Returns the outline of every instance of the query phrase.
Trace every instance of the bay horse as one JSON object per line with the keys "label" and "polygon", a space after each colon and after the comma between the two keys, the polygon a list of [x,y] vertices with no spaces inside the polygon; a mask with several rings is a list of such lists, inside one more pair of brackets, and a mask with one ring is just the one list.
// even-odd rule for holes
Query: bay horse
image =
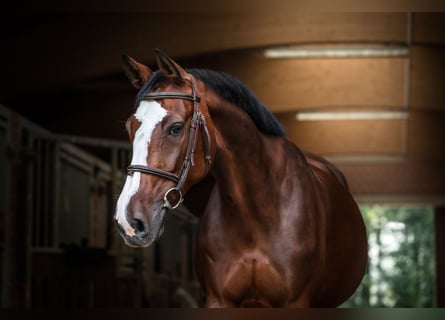
{"label": "bay horse", "polygon": [[126,128],[134,150],[124,186],[117,202],[115,220],[119,232],[128,246],[148,247],[162,235],[166,213],[177,207],[187,194],[185,205],[201,220],[196,245],[196,273],[206,295],[206,307],[336,307],[353,294],[363,277],[367,260],[366,230],[359,210],[349,190],[343,174],[329,162],[320,157],[303,152],[286,138],[283,128],[271,113],[242,82],[225,73],[200,69],[184,69],[160,50],[156,48],[155,53],[159,70],[155,71],[126,55],[122,57],[124,70],[134,87],[139,90],[135,101],[136,111],[127,119]]}

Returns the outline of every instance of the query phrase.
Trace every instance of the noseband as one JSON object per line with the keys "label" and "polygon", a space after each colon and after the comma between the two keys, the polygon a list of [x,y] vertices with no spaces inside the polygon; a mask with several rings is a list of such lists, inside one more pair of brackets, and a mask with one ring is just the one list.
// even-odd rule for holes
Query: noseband
{"label": "noseband", "polygon": [[[198,128],[203,131],[205,146],[205,160],[206,168],[205,175],[207,175],[209,168],[211,158],[210,153],[210,137],[204,116],[199,107],[200,97],[198,97],[195,83],[192,78],[192,95],[179,92],[154,92],[143,95],[142,100],[180,99],[192,101],[194,105],[193,115],[191,120],[186,152],[179,175],[157,168],[140,165],[130,165],[127,169],[128,175],[131,175],[135,172],[139,172],[153,175],[176,182],[176,186],[166,191],[163,198],[164,206],[169,209],[175,209],[182,203],[183,199],[182,188],[187,178],[190,167],[194,165],[194,156],[198,134]],[[173,192],[176,192],[180,199],[173,206],[168,199],[168,195]]]}

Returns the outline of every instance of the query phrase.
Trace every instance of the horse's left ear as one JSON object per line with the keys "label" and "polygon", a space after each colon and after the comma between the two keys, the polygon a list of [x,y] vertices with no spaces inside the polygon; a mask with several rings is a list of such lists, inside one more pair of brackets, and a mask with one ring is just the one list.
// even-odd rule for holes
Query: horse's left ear
{"label": "horse's left ear", "polygon": [[187,76],[187,72],[180,66],[175,62],[161,50],[158,48],[156,48],[155,51],[157,61],[159,69],[165,74],[170,77],[173,78],[180,83],[184,82],[184,80]]}

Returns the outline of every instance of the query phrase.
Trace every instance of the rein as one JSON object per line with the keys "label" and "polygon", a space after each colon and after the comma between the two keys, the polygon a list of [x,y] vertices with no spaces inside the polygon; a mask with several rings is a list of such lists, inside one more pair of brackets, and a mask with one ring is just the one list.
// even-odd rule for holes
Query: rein
{"label": "rein", "polygon": [[[150,100],[173,99],[188,100],[193,102],[194,106],[192,118],[190,124],[190,128],[186,152],[179,175],[157,168],[140,165],[132,165],[128,166],[127,171],[128,175],[132,175],[135,172],[139,172],[153,175],[176,182],[176,186],[167,190],[163,197],[164,204],[163,206],[169,209],[175,209],[182,203],[183,199],[182,188],[187,178],[190,167],[194,165],[194,156],[199,128],[203,131],[205,146],[205,160],[206,168],[205,175],[207,175],[209,168],[211,158],[210,153],[210,137],[204,116],[199,107],[200,98],[197,94],[196,86],[194,81],[192,78],[192,95],[179,92],[157,92],[145,94],[142,98],[142,100]],[[167,196],[172,192],[176,192],[179,197],[179,199],[176,204],[172,205]]]}

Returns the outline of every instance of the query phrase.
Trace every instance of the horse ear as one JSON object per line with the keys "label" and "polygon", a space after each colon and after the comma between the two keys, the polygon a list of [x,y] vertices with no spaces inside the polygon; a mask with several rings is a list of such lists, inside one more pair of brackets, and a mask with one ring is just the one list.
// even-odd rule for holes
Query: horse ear
{"label": "horse ear", "polygon": [[180,83],[184,82],[184,80],[187,76],[187,72],[180,66],[175,62],[160,49],[156,47],[155,52],[157,61],[159,69],[165,74],[170,77],[173,78]]}
{"label": "horse ear", "polygon": [[122,62],[124,71],[127,76],[132,84],[136,89],[140,89],[145,82],[153,73],[151,69],[143,64],[136,61],[130,57],[126,55],[122,55]]}

